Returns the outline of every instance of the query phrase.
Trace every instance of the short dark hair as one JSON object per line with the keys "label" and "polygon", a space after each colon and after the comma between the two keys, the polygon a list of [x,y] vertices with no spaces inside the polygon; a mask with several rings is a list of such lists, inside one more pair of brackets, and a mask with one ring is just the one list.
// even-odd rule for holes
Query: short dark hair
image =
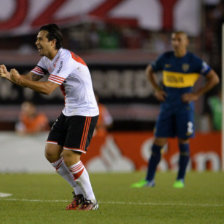
{"label": "short dark hair", "polygon": [[183,35],[188,39],[188,37],[187,33],[181,30],[177,31],[172,32],[172,34]]}
{"label": "short dark hair", "polygon": [[45,25],[41,27],[40,27],[39,31],[42,31],[43,30],[48,32],[47,36],[46,36],[48,39],[50,41],[55,39],[56,41],[56,49],[60,49],[62,47],[63,37],[62,33],[59,27],[55,24],[48,24],[46,25]]}

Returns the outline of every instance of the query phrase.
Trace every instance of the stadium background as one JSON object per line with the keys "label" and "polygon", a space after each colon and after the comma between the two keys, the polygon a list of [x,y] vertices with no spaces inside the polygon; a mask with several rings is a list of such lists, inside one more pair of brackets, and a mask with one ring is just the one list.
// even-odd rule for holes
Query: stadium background
{"label": "stadium background", "polygon": [[[107,106],[115,121],[107,136],[94,138],[87,155],[83,158],[89,171],[129,171],[145,169],[149,155],[149,148],[152,141],[152,132],[159,109],[159,105],[153,96],[152,87],[147,83],[144,71],[145,67],[161,53],[170,49],[170,33],[174,30],[183,30],[188,33],[191,41],[190,49],[210,64],[221,77],[221,27],[224,17],[224,6],[222,1],[216,0],[168,0],[96,0],[92,1],[84,0],[50,0],[46,1],[24,0],[10,0],[6,2],[0,1],[0,62],[11,68],[15,66],[21,73],[32,70],[39,58],[34,45],[36,34],[39,26],[48,23],[58,23],[62,29],[64,36],[64,47],[72,50],[81,56],[87,63],[92,73],[94,87],[100,97],[101,102]],[[49,172],[54,171],[43,158],[44,143],[46,133],[36,136],[19,137],[15,135],[14,130],[15,123],[18,119],[20,106],[23,101],[27,100],[32,101],[37,105],[39,110],[46,113],[52,123],[63,107],[63,97],[59,90],[51,96],[44,96],[27,89],[20,88],[6,81],[0,79],[0,139],[2,160],[0,162],[0,172],[22,172],[26,171],[39,172]],[[219,131],[214,131],[209,125],[208,98],[216,93],[216,89],[196,102],[196,120],[197,136],[192,142],[191,163],[188,167],[198,170],[211,169],[217,171],[221,169],[221,135]],[[177,163],[177,146],[175,141],[170,141],[160,166],[160,170],[176,169]],[[7,162],[9,158],[16,165],[12,166]],[[116,163],[110,163],[112,157]],[[196,86],[200,86],[201,79]],[[15,162],[19,159],[21,163]],[[12,159],[12,149],[14,157]],[[32,169],[29,164],[33,164]]]}

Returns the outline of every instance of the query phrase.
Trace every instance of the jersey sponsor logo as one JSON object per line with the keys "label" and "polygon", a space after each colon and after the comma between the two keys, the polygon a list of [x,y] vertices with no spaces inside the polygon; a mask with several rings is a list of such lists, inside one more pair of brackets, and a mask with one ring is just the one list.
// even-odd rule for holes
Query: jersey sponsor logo
{"label": "jersey sponsor logo", "polygon": [[166,77],[166,81],[170,83],[184,83],[184,80],[182,76],[179,77],[175,76],[167,75]]}
{"label": "jersey sponsor logo", "polygon": [[63,65],[63,61],[60,61],[60,63],[59,67],[57,71],[57,73],[60,73],[61,70]]}
{"label": "jersey sponsor logo", "polygon": [[199,76],[199,74],[197,73],[181,73],[175,72],[163,71],[163,84],[168,87],[179,88],[192,87],[197,80]]}

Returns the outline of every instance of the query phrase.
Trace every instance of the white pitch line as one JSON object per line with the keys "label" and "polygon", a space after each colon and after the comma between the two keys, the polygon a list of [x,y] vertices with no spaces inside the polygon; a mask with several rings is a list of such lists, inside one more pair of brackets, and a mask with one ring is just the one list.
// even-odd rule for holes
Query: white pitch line
{"label": "white pitch line", "polygon": [[[224,207],[224,204],[210,204],[206,203],[204,204],[200,203],[194,204],[190,203],[166,202],[133,202],[115,201],[99,201],[100,204],[107,204],[122,205],[149,206],[178,206],[197,207]],[[70,202],[70,200],[50,200],[32,199],[26,199],[6,198],[0,198],[0,201],[14,201],[29,202],[33,202],[52,203],[61,203]]]}
{"label": "white pitch line", "polygon": [[8,193],[6,193],[0,192],[0,198],[3,198],[12,196],[12,194]]}
{"label": "white pitch line", "polygon": [[202,204],[195,204],[189,203],[167,202],[123,202],[115,201],[117,202],[109,201],[107,202],[100,202],[103,204],[114,204],[129,205],[152,206],[180,206],[197,207],[224,207],[224,204],[206,204],[208,203]]}

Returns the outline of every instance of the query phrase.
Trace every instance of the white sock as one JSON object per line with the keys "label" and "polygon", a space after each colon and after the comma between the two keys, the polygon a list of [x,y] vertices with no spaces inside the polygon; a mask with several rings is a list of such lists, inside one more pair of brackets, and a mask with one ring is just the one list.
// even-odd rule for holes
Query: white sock
{"label": "white sock", "polygon": [[87,200],[96,201],[95,196],[93,192],[89,177],[88,173],[83,164],[80,160],[79,162],[71,166],[70,165],[70,170],[73,175],[75,180],[77,184],[81,187],[84,194],[84,196]]}
{"label": "white sock", "polygon": [[60,158],[59,160],[53,163],[51,163],[54,168],[55,168],[57,173],[65,179],[72,187],[75,193],[75,195],[81,194],[83,195],[82,189],[80,187],[75,181],[73,176],[64,162],[63,158]]}

